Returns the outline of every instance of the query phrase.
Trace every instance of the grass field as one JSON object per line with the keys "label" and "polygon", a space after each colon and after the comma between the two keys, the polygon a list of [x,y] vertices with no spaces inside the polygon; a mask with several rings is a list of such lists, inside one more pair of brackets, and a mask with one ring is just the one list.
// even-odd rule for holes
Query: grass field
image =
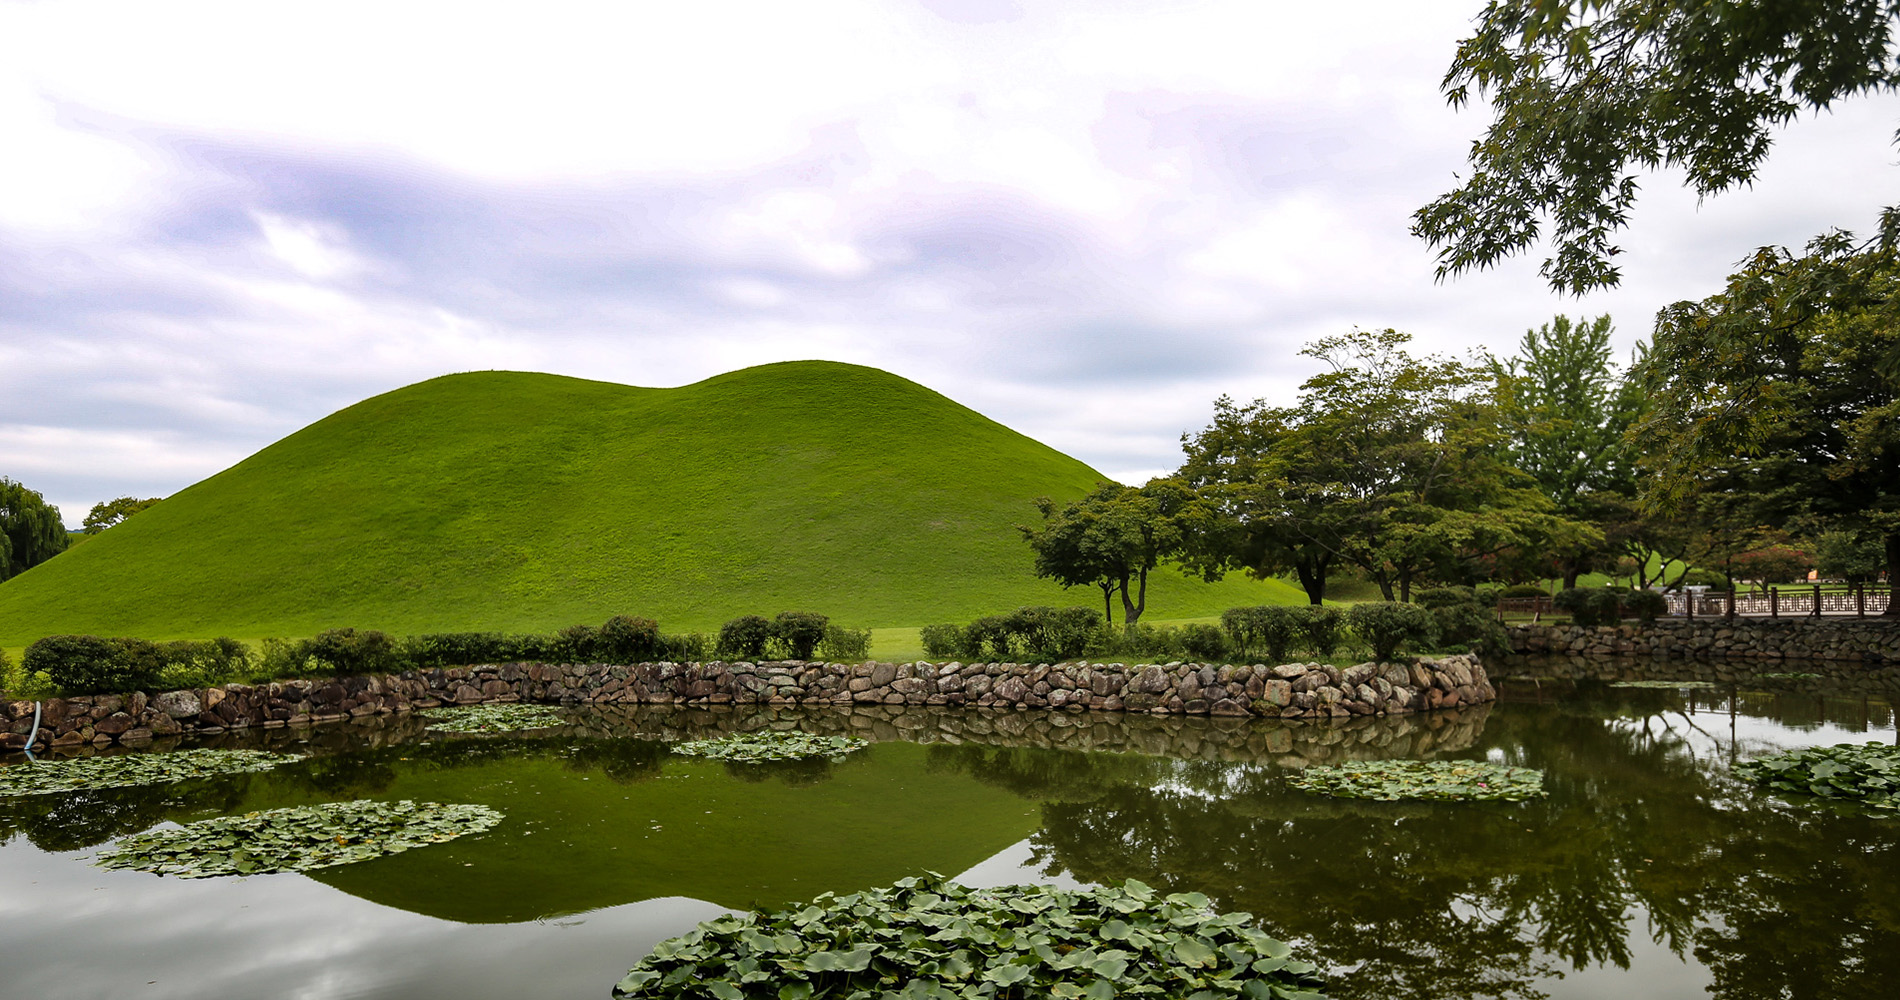
{"label": "grass field", "polygon": [[[1099,590],[1065,591],[1030,574],[1031,559],[1014,526],[1035,519],[1034,496],[1077,497],[1102,477],[1088,466],[902,378],[874,369],[827,362],[793,362],[746,369],[676,389],[649,389],[542,374],[482,372],[441,377],[363,401],[311,425],[0,587],[0,647],[18,648],[47,633],[87,633],[169,638],[300,636],[343,624],[405,633],[460,630],[548,631],[625,612],[655,617],[666,631],[712,630],[735,614],[814,609],[850,626],[911,628],[1039,603],[1100,605]],[[1230,578],[1208,585],[1163,569],[1150,578],[1150,619],[1191,619],[1243,604],[1298,603],[1301,593],[1284,582]]]}

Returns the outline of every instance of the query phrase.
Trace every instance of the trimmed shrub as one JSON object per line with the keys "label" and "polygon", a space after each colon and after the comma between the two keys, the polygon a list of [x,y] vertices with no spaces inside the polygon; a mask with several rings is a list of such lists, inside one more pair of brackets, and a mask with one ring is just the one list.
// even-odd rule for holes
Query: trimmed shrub
{"label": "trimmed shrub", "polygon": [[1221,627],[1226,633],[1236,655],[1245,658],[1251,651],[1264,647],[1264,638],[1258,613],[1262,609],[1258,607],[1238,607],[1225,610],[1221,616]]}
{"label": "trimmed shrub", "polygon": [[920,640],[926,654],[935,659],[945,659],[958,655],[963,647],[963,627],[953,624],[924,625],[920,630]]}
{"label": "trimmed shrub", "polygon": [[1633,591],[1623,596],[1624,606],[1630,614],[1634,615],[1644,624],[1654,623],[1657,618],[1667,613],[1667,601],[1662,593],[1646,589]]}
{"label": "trimmed shrub", "polygon": [[1572,588],[1560,592],[1553,600],[1553,607],[1569,612],[1574,624],[1586,626],[1619,624],[1625,612],[1621,599],[1624,595],[1606,588]]}
{"label": "trimmed shrub", "polygon": [[466,632],[426,634],[405,637],[399,644],[400,656],[411,669],[427,669],[509,661],[514,659],[514,644],[498,632]]}
{"label": "trimmed shrub", "polygon": [[[1477,651],[1487,653],[1497,653],[1505,650],[1508,641],[1502,625],[1496,619],[1496,611],[1482,606],[1475,599],[1466,603],[1446,605],[1430,609],[1438,630],[1437,644],[1449,651]],[[1463,647],[1458,650],[1449,647]]]}
{"label": "trimmed shrub", "polygon": [[306,656],[315,659],[327,669],[340,674],[358,674],[393,671],[400,663],[395,642],[384,632],[371,629],[338,628],[324,631],[307,641]]}
{"label": "trimmed shrub", "polygon": [[1220,626],[1198,623],[1190,623],[1182,627],[1181,640],[1186,652],[1198,659],[1209,661],[1221,661],[1225,657],[1228,650],[1227,636]]}
{"label": "trimmed shrub", "polygon": [[810,660],[820,642],[824,640],[829,619],[825,615],[809,612],[788,611],[778,614],[772,624],[772,639],[775,650],[783,659]]}
{"label": "trimmed shrub", "polygon": [[163,666],[163,658],[156,645],[146,640],[78,635],[56,635],[41,638],[24,651],[22,666],[27,675],[44,672],[54,686],[67,695],[133,691],[153,687]]}
{"label": "trimmed shrub", "polygon": [[756,660],[763,656],[766,644],[772,636],[772,622],[759,615],[746,615],[729,621],[722,626],[715,647],[716,656],[726,658],[748,660]]}
{"label": "trimmed shrub", "polygon": [[1683,574],[1679,581],[1680,587],[1703,586],[1719,592],[1727,592],[1734,589],[1729,578],[1717,571],[1702,569],[1690,569]]}
{"label": "trimmed shrub", "polygon": [[648,618],[616,614],[603,624],[594,638],[594,658],[604,663],[629,664],[654,661],[661,652],[660,631],[656,622]]}
{"label": "trimmed shrub", "polygon": [[1005,616],[992,615],[979,618],[964,627],[960,651],[963,655],[972,659],[1001,661],[1011,659],[1011,640],[1013,632],[1009,618]]}
{"label": "trimmed shrub", "polygon": [[1233,639],[1237,654],[1245,657],[1256,651],[1264,652],[1266,658],[1276,662],[1283,662],[1289,649],[1304,637],[1300,611],[1297,607],[1272,605],[1230,609],[1222,614],[1222,626]]}
{"label": "trimmed shrub", "polygon": [[1045,606],[1025,606],[1006,616],[1011,642],[1009,647],[1031,661],[1053,663],[1080,657],[1086,652],[1093,633],[1101,624],[1101,615],[1090,608],[1077,606],[1059,609]]}
{"label": "trimmed shrub", "polygon": [[1170,658],[1177,658],[1185,653],[1182,631],[1172,627],[1158,627],[1145,623],[1124,625],[1119,628],[1109,625],[1097,630],[1088,652],[1102,656]]}
{"label": "trimmed shrub", "polygon": [[1477,602],[1481,605],[1494,608],[1499,598],[1508,587],[1504,583],[1492,581],[1478,584],[1473,588]]}
{"label": "trimmed shrub", "polygon": [[162,663],[155,686],[164,689],[211,686],[245,678],[253,667],[253,656],[248,646],[228,636],[209,640],[181,640],[157,644]]}
{"label": "trimmed shrub", "polygon": [[1330,658],[1343,642],[1345,629],[1345,619],[1339,609],[1332,607],[1308,605],[1300,610],[1299,619],[1308,649],[1321,658]]}
{"label": "trimmed shrub", "polygon": [[1466,604],[1476,604],[1478,599],[1474,588],[1458,586],[1422,589],[1414,597],[1414,602],[1428,608],[1449,607]]}
{"label": "trimmed shrub", "polygon": [[1380,661],[1390,660],[1402,649],[1422,649],[1431,646],[1437,638],[1437,623],[1430,610],[1415,604],[1392,602],[1377,602],[1354,605],[1347,612],[1347,620],[1353,632],[1370,647],[1374,659]]}
{"label": "trimmed shrub", "polygon": [[589,662],[595,658],[599,631],[590,625],[578,624],[562,628],[555,636],[562,653],[561,659],[577,662]]}
{"label": "trimmed shrub", "polygon": [[677,663],[701,661],[705,659],[708,648],[708,639],[704,634],[695,632],[675,635],[663,636],[660,641],[660,655],[662,659]]}
{"label": "trimmed shrub", "polygon": [[826,626],[824,637],[818,648],[825,659],[835,662],[860,662],[868,658],[871,639],[870,629],[853,629],[834,624]]}
{"label": "trimmed shrub", "polygon": [[1548,590],[1544,586],[1536,584],[1514,584],[1503,588],[1497,595],[1497,599],[1524,599],[1546,597],[1550,596]]}

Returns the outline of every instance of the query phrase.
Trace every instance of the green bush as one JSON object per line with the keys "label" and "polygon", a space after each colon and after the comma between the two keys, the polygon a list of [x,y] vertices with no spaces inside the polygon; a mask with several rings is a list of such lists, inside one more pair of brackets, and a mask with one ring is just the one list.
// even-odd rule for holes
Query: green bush
{"label": "green bush", "polygon": [[589,625],[578,624],[562,628],[556,635],[556,640],[562,653],[560,659],[572,662],[589,662],[595,659],[597,652],[598,630]]}
{"label": "green bush", "polygon": [[594,638],[594,659],[604,663],[629,664],[648,662],[658,659],[661,652],[660,631],[656,622],[648,618],[616,614],[604,623]]}
{"label": "green bush", "polygon": [[1474,587],[1450,586],[1437,588],[1422,589],[1413,598],[1414,602],[1428,608],[1450,607],[1467,604],[1476,604],[1478,600]]}
{"label": "green bush", "polygon": [[1719,592],[1728,592],[1734,589],[1731,581],[1720,572],[1703,569],[1690,569],[1684,573],[1678,582],[1680,587],[1703,586]]}
{"label": "green bush", "polygon": [[1477,602],[1481,605],[1494,608],[1505,590],[1509,588],[1504,583],[1489,581],[1477,585],[1473,588]]}
{"label": "green bush", "polygon": [[868,658],[871,639],[870,629],[853,629],[830,623],[826,628],[824,637],[818,647],[825,660],[836,662],[860,662]]}
{"label": "green bush", "polygon": [[979,618],[964,627],[959,649],[963,656],[976,660],[1005,661],[1011,659],[1011,640],[1014,633],[1008,616],[991,615]]}
{"label": "green bush", "polygon": [[339,674],[358,674],[390,672],[400,668],[401,659],[394,641],[386,633],[371,629],[338,628],[324,631],[307,641],[306,656],[317,660],[326,670]]}
{"label": "green bush", "polygon": [[1504,651],[1508,645],[1507,637],[1494,609],[1484,607],[1475,600],[1469,602],[1442,606],[1430,609],[1435,621],[1438,633],[1436,641],[1441,648],[1461,647],[1465,650],[1494,654]]}
{"label": "green bush", "polygon": [[1206,661],[1222,661],[1228,652],[1228,642],[1226,634],[1220,626],[1198,623],[1190,623],[1182,628],[1182,644],[1187,653],[1198,659]]}
{"label": "green bush", "polygon": [[220,637],[209,640],[181,640],[156,644],[162,664],[156,682],[157,687],[164,689],[211,686],[249,678],[254,662],[251,650],[243,643],[229,637]]}
{"label": "green bush", "polygon": [[823,641],[829,620],[825,615],[809,612],[788,611],[779,613],[771,622],[766,652],[769,657],[778,659],[811,660],[819,643]]}
{"label": "green bush", "polygon": [[1651,624],[1659,617],[1667,613],[1667,601],[1662,593],[1646,589],[1633,591],[1623,596],[1624,605],[1629,613],[1636,616],[1643,624]]}
{"label": "green bush", "polygon": [[1545,597],[1549,596],[1549,592],[1544,586],[1536,584],[1513,584],[1502,589],[1497,595],[1497,599],[1524,599]]}
{"label": "green bush", "polygon": [[508,637],[496,632],[465,632],[461,633],[438,633],[407,636],[398,643],[399,656],[408,669],[425,669],[511,661],[517,659],[514,655],[516,644]]}
{"label": "green bush", "polygon": [[772,625],[770,620],[758,615],[746,615],[728,621],[722,626],[715,644],[715,654],[721,658],[748,660],[755,660],[763,657],[766,644],[771,639]]}
{"label": "green bush", "polygon": [[1221,627],[1225,632],[1235,655],[1245,659],[1251,651],[1263,648],[1265,641],[1259,614],[1261,607],[1238,607],[1225,610],[1221,616]]}
{"label": "green bush", "polygon": [[1344,637],[1345,620],[1339,609],[1333,607],[1309,605],[1301,609],[1299,617],[1307,648],[1320,658],[1330,659],[1341,644]]}
{"label": "green bush", "polygon": [[1391,602],[1376,602],[1354,605],[1347,611],[1347,618],[1351,629],[1371,649],[1374,660],[1389,661],[1402,649],[1416,650],[1430,647],[1437,639],[1436,621],[1430,610],[1415,604]]}
{"label": "green bush", "polygon": [[163,656],[155,644],[145,640],[77,635],[45,636],[26,648],[21,667],[28,676],[43,672],[57,689],[66,694],[87,694],[130,691],[154,688],[164,664]]}
{"label": "green bush", "polygon": [[945,659],[959,655],[963,646],[964,628],[954,624],[935,624],[923,626],[920,630],[920,641],[927,655],[935,659]]}
{"label": "green bush", "polygon": [[1305,638],[1301,610],[1296,607],[1271,605],[1228,609],[1222,616],[1222,626],[1232,640],[1236,655],[1245,658],[1256,652],[1264,653],[1266,658],[1277,663],[1285,660],[1289,649]]}
{"label": "green bush", "polygon": [[678,663],[699,662],[706,658],[708,647],[708,638],[704,634],[695,632],[682,634],[663,636],[660,641],[662,659]]}
{"label": "green bush", "polygon": [[1101,624],[1101,615],[1090,608],[1077,606],[1059,609],[1045,606],[1028,606],[1017,609],[1005,618],[1012,650],[1031,661],[1053,663],[1080,657],[1086,652],[1094,632]]}
{"label": "green bush", "polygon": [[1574,625],[1593,626],[1599,624],[1598,607],[1592,596],[1593,590],[1578,588],[1568,588],[1555,595],[1552,600],[1553,608],[1559,611],[1568,612]]}
{"label": "green bush", "polygon": [[1118,627],[1107,625],[1095,633],[1088,650],[1093,655],[1131,659],[1148,658],[1165,661],[1179,658],[1186,652],[1182,630],[1171,627],[1158,627],[1145,623]]}

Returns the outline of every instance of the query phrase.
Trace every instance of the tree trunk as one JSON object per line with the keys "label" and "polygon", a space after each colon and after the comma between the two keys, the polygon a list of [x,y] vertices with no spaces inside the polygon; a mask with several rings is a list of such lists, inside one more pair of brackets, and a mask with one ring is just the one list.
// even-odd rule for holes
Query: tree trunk
{"label": "tree trunk", "polygon": [[1295,572],[1302,588],[1308,597],[1310,605],[1317,606],[1322,605],[1326,582],[1327,559],[1314,560],[1300,559],[1295,562]]}
{"label": "tree trunk", "polygon": [[1409,603],[1412,578],[1412,573],[1408,571],[1400,573],[1399,580],[1399,598],[1400,602]]}
{"label": "tree trunk", "polygon": [[1391,577],[1386,573],[1382,571],[1374,574],[1374,580],[1379,587],[1383,598],[1387,603],[1395,601]]}
{"label": "tree trunk", "polygon": [[1127,582],[1124,578],[1122,585],[1122,596],[1125,614],[1124,619],[1126,625],[1134,625],[1145,611],[1146,583],[1148,571],[1144,568],[1137,571],[1138,585],[1138,596],[1136,601],[1130,601],[1128,594]]}
{"label": "tree trunk", "polygon": [[1105,580],[1097,584],[1103,591],[1104,596],[1105,624],[1113,625],[1112,607],[1111,600],[1117,586],[1113,580]]}
{"label": "tree trunk", "polygon": [[[1885,535],[1884,545],[1887,569],[1887,579],[1889,590],[1888,605],[1881,617],[1900,618],[1900,599],[1896,599],[1896,591],[1900,589],[1900,531]],[[1900,746],[1900,735],[1896,735],[1896,744]]]}

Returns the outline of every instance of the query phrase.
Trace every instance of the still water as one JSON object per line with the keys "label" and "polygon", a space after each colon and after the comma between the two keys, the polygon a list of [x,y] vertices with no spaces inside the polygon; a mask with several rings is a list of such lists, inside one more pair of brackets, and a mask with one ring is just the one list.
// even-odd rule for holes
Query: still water
{"label": "still water", "polygon": [[[1775,800],[1730,777],[1731,764],[1782,748],[1897,738],[1889,701],[1838,679],[1793,677],[1704,689],[1631,689],[1546,667],[1547,679],[1505,682],[1500,703],[1481,710],[1323,726],[1261,721],[877,709],[870,712],[648,709],[574,712],[571,726],[532,738],[440,737],[412,718],[257,734],[210,745],[265,747],[308,756],[271,772],[148,788],[0,799],[0,997],[275,998],[571,998],[597,1000],[655,943],[722,912],[877,886],[929,869],[975,884],[1142,882],[1210,896],[1222,910],[1245,910],[1324,968],[1337,998],[1892,998],[1900,986],[1900,823]],[[490,832],[370,862],[304,873],[188,881],[91,867],[89,858],[113,839],[159,825],[263,808],[355,798],[412,799],[489,804],[507,817]],[[1549,798],[1529,803],[1387,804],[1321,799],[1285,787],[1284,775],[1308,762],[1397,757],[1485,759],[1544,770]],[[732,765],[668,754],[666,742],[764,726],[862,734],[875,744],[836,763]]]}

